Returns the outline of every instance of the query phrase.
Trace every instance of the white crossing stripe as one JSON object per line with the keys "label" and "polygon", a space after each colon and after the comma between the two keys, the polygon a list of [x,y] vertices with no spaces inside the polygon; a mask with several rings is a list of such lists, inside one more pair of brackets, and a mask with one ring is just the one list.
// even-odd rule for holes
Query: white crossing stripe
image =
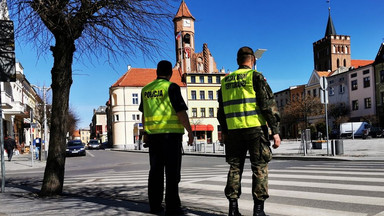
{"label": "white crossing stripe", "polygon": [[[316,174],[328,174],[349,175],[353,175],[372,176],[383,176],[384,178],[384,172],[382,173],[363,172],[342,171],[337,170],[333,171],[316,170]],[[269,172],[276,173],[312,173],[315,171],[311,170],[293,170],[289,169],[291,170],[273,170]],[[383,169],[382,171],[384,171]]]}
{"label": "white crossing stripe", "polygon": [[[364,213],[359,213],[347,211],[343,211],[317,208],[298,206],[279,204],[266,202],[265,205],[266,213],[271,215],[276,214],[288,216],[306,216],[310,215],[323,216],[368,216]],[[217,197],[201,195],[196,195],[188,193],[180,193],[180,196],[183,203],[199,203],[202,199],[208,205],[210,205],[217,210],[226,211],[228,208],[228,202],[226,198]],[[239,209],[242,214],[245,214],[241,211],[253,212],[253,201],[251,200],[239,199]]]}
{"label": "white crossing stripe", "polygon": [[[298,191],[284,190],[273,189],[269,189],[269,196],[284,197],[295,198],[302,199],[324,201],[330,201],[344,203],[362,204],[369,205],[375,205],[382,206],[384,202],[384,198],[378,197],[372,197],[351,195],[333,194],[313,192]],[[200,188],[205,190],[216,191],[223,191],[225,184],[217,185],[210,185],[208,188],[206,184],[190,183],[185,184],[181,183],[179,187],[186,189],[195,189]],[[251,194],[251,187],[242,187],[242,194]]]}

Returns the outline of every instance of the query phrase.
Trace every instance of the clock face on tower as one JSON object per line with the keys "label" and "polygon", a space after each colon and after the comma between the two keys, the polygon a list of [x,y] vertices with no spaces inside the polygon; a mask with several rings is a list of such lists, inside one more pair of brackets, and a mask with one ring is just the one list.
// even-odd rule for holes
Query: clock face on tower
{"label": "clock face on tower", "polygon": [[188,19],[183,19],[183,26],[186,27],[190,27],[191,25],[191,21]]}

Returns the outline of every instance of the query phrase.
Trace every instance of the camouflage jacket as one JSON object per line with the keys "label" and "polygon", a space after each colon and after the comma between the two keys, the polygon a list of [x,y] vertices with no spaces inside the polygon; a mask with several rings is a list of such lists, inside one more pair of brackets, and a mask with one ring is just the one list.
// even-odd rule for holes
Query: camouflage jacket
{"label": "camouflage jacket", "polygon": [[[279,128],[280,119],[280,115],[277,108],[273,93],[271,89],[263,75],[259,72],[255,71],[253,75],[253,87],[257,95],[256,100],[259,107],[263,116],[267,122],[268,126],[272,130],[272,135],[280,133]],[[226,134],[228,133],[228,129],[225,117],[223,105],[221,88],[218,93],[218,98],[219,106],[217,116],[217,118],[221,126],[222,133]],[[249,68],[246,66],[240,66],[239,69],[244,68]],[[239,130],[244,130],[243,128]]]}

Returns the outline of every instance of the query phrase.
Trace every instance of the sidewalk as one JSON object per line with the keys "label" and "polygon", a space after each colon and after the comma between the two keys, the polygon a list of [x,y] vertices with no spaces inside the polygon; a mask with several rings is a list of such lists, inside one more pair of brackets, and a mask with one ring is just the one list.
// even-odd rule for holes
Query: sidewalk
{"label": "sidewalk", "polygon": [[[131,200],[124,200],[124,198],[114,197],[108,196],[108,193],[113,193],[113,191],[89,191],[85,192],[80,190],[71,193],[67,193],[55,198],[39,198],[37,194],[42,183],[31,179],[24,182],[6,182],[5,192],[0,194],[0,216],[11,215],[23,216],[24,215],[49,215],[47,216],[69,215],[130,215],[135,216],[148,215],[148,203]],[[366,139],[368,140],[357,139],[353,140],[349,139],[343,140],[344,154],[335,156],[327,155],[327,144],[323,143],[321,149],[309,149],[306,157],[300,149],[301,145],[300,141],[284,140],[279,149],[273,149],[274,159],[279,160],[378,160],[384,161],[384,138],[380,139]],[[14,155],[12,162],[5,161],[5,172],[9,171],[14,172],[18,171],[25,172],[44,172],[45,161],[34,160],[33,167],[30,154]],[[213,212],[208,209],[204,209],[204,201],[202,200],[202,209],[192,209],[188,208],[187,215],[198,215],[205,216],[226,215],[219,212]],[[213,153],[211,152],[196,152],[185,150],[186,155],[203,155],[208,156],[225,157],[224,152],[222,147]],[[142,151],[134,151],[137,152],[147,152],[147,148]],[[329,147],[329,154],[331,154],[331,147]]]}

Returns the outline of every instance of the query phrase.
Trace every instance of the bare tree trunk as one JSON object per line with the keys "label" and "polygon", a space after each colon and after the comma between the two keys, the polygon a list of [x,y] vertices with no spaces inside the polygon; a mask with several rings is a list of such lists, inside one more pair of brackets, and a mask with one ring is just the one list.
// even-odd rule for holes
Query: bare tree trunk
{"label": "bare tree trunk", "polygon": [[56,43],[55,47],[51,47],[51,51],[53,52],[54,61],[54,65],[51,72],[52,76],[52,112],[51,123],[50,140],[52,141],[49,146],[48,156],[45,170],[43,183],[40,196],[48,196],[59,195],[62,193],[63,189],[65,166],[66,150],[66,129],[69,101],[69,95],[72,82],[72,67],[73,55],[75,48],[74,40],[58,36],[60,37],[56,37]]}

